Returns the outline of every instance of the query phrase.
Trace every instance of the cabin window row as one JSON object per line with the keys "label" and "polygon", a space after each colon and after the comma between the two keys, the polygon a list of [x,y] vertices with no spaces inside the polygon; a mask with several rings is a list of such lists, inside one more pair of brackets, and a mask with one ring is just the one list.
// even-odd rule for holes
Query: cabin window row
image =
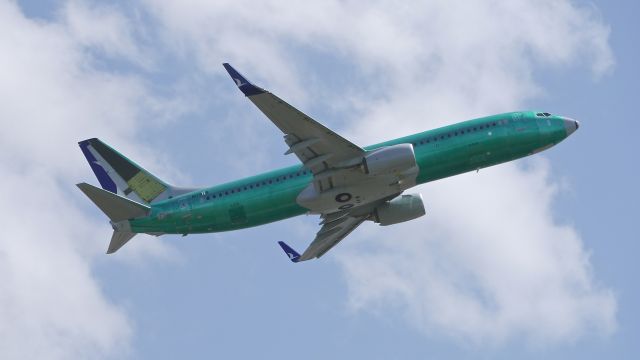
{"label": "cabin window row", "polygon": [[280,176],[270,179],[264,180],[239,187],[223,191],[219,191],[210,195],[207,191],[202,191],[201,195],[204,199],[209,200],[219,198],[237,193],[239,193],[243,191],[255,189],[275,183],[283,182],[289,179],[301,176],[310,174],[311,173],[310,169],[298,172]]}
{"label": "cabin window row", "polygon": [[442,140],[482,130],[492,128],[497,126],[506,124],[508,120],[500,120],[498,121],[490,122],[488,123],[466,128],[430,137],[413,143],[414,147],[415,146],[426,144],[433,142],[437,142],[438,140]]}

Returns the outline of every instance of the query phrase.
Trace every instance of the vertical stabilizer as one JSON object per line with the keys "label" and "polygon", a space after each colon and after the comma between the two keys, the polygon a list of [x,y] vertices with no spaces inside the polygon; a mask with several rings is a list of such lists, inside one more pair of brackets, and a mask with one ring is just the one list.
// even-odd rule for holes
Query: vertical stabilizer
{"label": "vertical stabilizer", "polygon": [[167,199],[173,196],[196,190],[196,189],[177,188],[166,183],[117,151],[97,138],[80,141],[79,146],[103,189],[141,203],[147,204]]}

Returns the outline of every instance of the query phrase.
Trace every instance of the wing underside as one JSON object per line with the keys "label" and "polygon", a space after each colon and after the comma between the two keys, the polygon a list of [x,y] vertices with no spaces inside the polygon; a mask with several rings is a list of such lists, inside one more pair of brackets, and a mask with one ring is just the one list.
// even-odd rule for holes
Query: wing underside
{"label": "wing underside", "polygon": [[[330,222],[325,223],[317,234],[315,239],[313,241],[300,257],[298,261],[303,261],[321,257],[323,255],[337,244],[354,230],[368,218],[368,216],[353,216],[345,215]],[[322,217],[326,219],[328,217]]]}
{"label": "wing underside", "polygon": [[285,134],[284,139],[289,148],[285,154],[294,153],[306,167],[316,174],[331,168],[338,168],[348,164],[350,159],[358,159],[364,154],[364,150],[324,126],[272,94],[267,92],[248,98]]}
{"label": "wing underside", "polygon": [[[250,101],[270,119],[282,132],[288,148],[285,155],[294,153],[303,164],[307,168],[314,174],[313,185],[320,192],[329,190],[335,186],[334,178],[341,181],[353,181],[348,171],[361,164],[366,151],[323,125],[268,91],[254,85],[230,65],[225,63],[225,68],[238,87]],[[321,213],[322,220],[321,227],[312,243],[301,255],[283,242],[278,243],[293,262],[303,261],[320,257],[341,241],[363,222],[369,218],[371,213],[370,209],[364,212],[342,211],[330,213]]]}
{"label": "wing underside", "polygon": [[331,168],[338,168],[349,165],[351,160],[359,160],[366,151],[323,125],[289,104],[275,95],[254,85],[227,63],[223,65],[238,87],[258,109],[262,111],[283,133],[285,141],[289,148],[285,154],[295,154],[306,167],[316,174]]}

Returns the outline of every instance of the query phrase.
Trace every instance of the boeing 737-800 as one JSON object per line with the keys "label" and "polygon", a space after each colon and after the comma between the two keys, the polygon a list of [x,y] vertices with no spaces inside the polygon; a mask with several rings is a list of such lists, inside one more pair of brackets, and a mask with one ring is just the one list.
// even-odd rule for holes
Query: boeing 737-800
{"label": "boeing 737-800", "polygon": [[83,183],[77,185],[109,218],[114,230],[107,253],[114,253],[139,232],[154,235],[207,233],[235,230],[264,224],[307,213],[319,215],[321,228],[307,249],[301,255],[283,242],[278,243],[293,262],[319,258],[366,220],[385,226],[415,219],[426,214],[421,194],[405,194],[407,190],[417,185],[513,160],[545,150],[565,139],[578,129],[579,123],[572,119],[543,112],[529,111],[507,113],[470,120],[365,147],[360,147],[319,123],[273,94],[251,83],[226,62],[225,68],[239,89],[255,105],[282,131],[288,149],[285,154],[295,154],[301,164],[206,188],[182,188],[169,185],[95,137],[78,143],[102,188]]}

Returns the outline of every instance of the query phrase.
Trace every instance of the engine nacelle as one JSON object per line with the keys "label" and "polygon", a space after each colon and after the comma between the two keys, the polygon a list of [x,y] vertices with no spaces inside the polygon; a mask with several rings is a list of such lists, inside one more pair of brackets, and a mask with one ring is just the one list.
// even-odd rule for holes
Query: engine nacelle
{"label": "engine nacelle", "polygon": [[414,150],[412,144],[398,144],[391,146],[385,147],[374,151],[364,157],[362,166],[365,173],[373,176],[393,174],[401,173],[413,168],[417,168]]}
{"label": "engine nacelle", "polygon": [[402,195],[386,203],[377,207],[374,211],[374,221],[383,226],[391,225],[415,219],[426,214],[426,212],[421,194],[408,194],[406,195]]}

